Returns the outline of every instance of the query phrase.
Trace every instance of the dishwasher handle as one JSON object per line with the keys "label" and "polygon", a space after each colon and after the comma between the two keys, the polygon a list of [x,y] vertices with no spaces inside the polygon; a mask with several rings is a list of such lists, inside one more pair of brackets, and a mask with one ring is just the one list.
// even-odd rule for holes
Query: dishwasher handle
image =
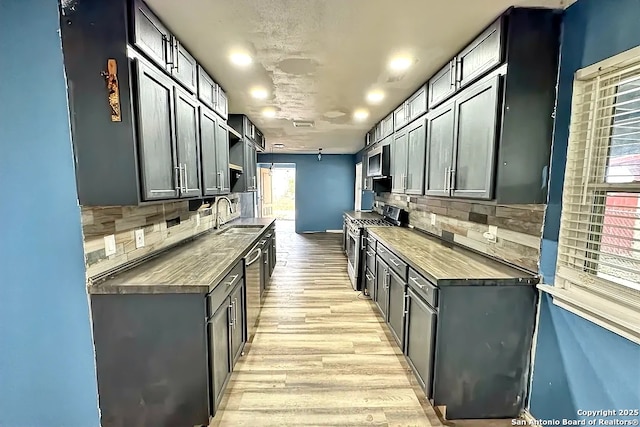
{"label": "dishwasher handle", "polygon": [[252,259],[248,261],[246,261],[246,265],[247,267],[256,262],[261,256],[262,252],[262,248],[260,247],[256,247],[253,252],[257,252],[257,255]]}

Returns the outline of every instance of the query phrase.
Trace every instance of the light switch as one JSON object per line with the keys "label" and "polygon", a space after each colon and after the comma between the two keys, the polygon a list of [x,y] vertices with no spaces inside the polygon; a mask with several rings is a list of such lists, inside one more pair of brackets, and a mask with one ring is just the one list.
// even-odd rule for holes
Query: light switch
{"label": "light switch", "polygon": [[431,225],[434,226],[436,225],[436,218],[437,218],[435,213],[431,213]]}
{"label": "light switch", "polygon": [[142,229],[139,229],[135,230],[135,235],[136,249],[144,247],[145,243],[144,236],[144,230]]}
{"label": "light switch", "polygon": [[104,237],[105,251],[105,255],[108,256],[112,255],[116,253],[116,246],[115,235],[112,234]]}

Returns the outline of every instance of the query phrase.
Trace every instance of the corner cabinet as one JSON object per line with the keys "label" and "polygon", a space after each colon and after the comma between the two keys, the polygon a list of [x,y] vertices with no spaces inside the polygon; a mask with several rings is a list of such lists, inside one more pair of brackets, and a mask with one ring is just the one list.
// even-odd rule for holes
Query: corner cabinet
{"label": "corner cabinet", "polygon": [[198,198],[211,194],[211,187],[218,187],[217,194],[229,191],[229,185],[221,185],[222,177],[212,186],[210,173],[228,175],[223,146],[218,147],[221,155],[211,155],[210,145],[203,151],[202,106],[218,112],[217,123],[223,125],[226,112],[226,98],[220,88],[210,79],[214,90],[206,95],[205,72],[181,42],[160,20],[145,3],[139,0],[122,1],[78,2],[61,6],[61,34],[68,84],[71,127],[79,202],[85,206],[122,206],[169,200]]}

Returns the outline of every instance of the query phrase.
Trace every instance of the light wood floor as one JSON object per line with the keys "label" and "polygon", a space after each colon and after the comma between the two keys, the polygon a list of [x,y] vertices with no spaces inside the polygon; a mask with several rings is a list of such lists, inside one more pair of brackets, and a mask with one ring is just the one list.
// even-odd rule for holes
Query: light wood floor
{"label": "light wood floor", "polygon": [[218,412],[210,426],[345,426],[349,425],[406,426],[442,426],[437,416],[426,400],[401,353],[375,310],[375,305],[352,290],[346,270],[346,259],[341,250],[341,234],[295,235],[290,224],[280,223],[277,230],[278,260],[267,299],[260,315],[258,328],[253,342],[246,345],[245,354],[237,364]]}

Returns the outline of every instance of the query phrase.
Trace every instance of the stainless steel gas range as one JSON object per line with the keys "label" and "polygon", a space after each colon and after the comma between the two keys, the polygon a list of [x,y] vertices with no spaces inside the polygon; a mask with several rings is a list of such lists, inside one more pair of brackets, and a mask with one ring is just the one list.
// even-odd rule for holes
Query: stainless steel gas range
{"label": "stainless steel gas range", "polygon": [[363,282],[360,277],[362,270],[362,265],[364,242],[363,230],[370,226],[380,227],[383,226],[401,226],[406,220],[406,212],[396,206],[385,205],[383,209],[383,216],[374,212],[356,212],[352,211],[344,213],[343,238],[343,247],[348,259],[348,274],[354,290],[361,291],[364,289]]}

